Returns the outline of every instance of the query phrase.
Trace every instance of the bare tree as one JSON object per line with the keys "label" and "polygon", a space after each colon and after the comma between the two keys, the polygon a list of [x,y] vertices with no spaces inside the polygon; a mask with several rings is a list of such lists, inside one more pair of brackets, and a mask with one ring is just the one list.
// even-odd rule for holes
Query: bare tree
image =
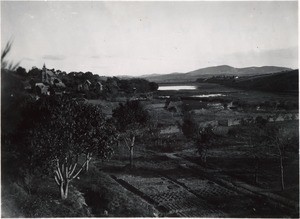
{"label": "bare tree", "polygon": [[279,159],[280,179],[281,189],[284,190],[285,188],[285,179],[284,175],[285,169],[285,163],[287,156],[286,152],[288,151],[286,150],[290,150],[293,148],[294,144],[298,145],[298,140],[297,138],[295,142],[295,139],[292,133],[288,132],[288,130],[282,127],[277,126],[273,125],[273,126],[270,125],[264,128],[260,144],[268,145],[270,147],[269,152],[271,154]]}

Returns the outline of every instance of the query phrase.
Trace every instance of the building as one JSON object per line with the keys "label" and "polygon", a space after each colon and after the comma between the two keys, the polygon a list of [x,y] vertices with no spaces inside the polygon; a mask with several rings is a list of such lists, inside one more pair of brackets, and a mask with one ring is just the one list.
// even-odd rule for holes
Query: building
{"label": "building", "polygon": [[43,83],[47,85],[56,85],[58,87],[65,87],[65,86],[61,80],[57,76],[54,72],[46,68],[45,63],[43,66],[41,78],[41,83]]}
{"label": "building", "polygon": [[96,92],[102,92],[103,90],[103,86],[101,82],[97,82],[95,85],[95,88]]}
{"label": "building", "polygon": [[38,95],[42,95],[40,94],[46,95],[50,95],[49,86],[44,84],[45,83],[36,83],[35,85],[35,89]]}
{"label": "building", "polygon": [[83,90],[89,91],[88,90],[90,89],[91,83],[89,80],[85,80],[85,81],[82,85]]}

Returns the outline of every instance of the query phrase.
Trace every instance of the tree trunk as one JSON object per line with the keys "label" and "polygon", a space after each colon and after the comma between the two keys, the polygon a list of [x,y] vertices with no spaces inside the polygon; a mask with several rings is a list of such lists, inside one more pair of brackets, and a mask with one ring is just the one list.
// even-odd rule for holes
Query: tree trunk
{"label": "tree trunk", "polygon": [[258,160],[254,161],[256,162],[255,165],[255,174],[254,179],[255,183],[258,183],[258,169],[259,167]]}
{"label": "tree trunk", "polygon": [[86,164],[86,172],[88,172],[89,168],[89,164],[90,160],[88,160]]}
{"label": "tree trunk", "polygon": [[61,199],[65,200],[66,198],[67,200],[68,195],[69,181],[67,180],[66,182],[62,182],[60,186]]}
{"label": "tree trunk", "polygon": [[89,168],[89,164],[92,158],[90,153],[87,153],[86,156],[86,162],[85,171],[88,172]]}
{"label": "tree trunk", "polygon": [[284,171],[283,162],[283,158],[281,155],[280,160],[280,165],[281,179],[281,189],[284,190],[285,189],[284,180]]}
{"label": "tree trunk", "polygon": [[135,140],[135,136],[133,136],[132,139],[130,147],[130,168],[133,168],[133,153],[135,152],[133,152]]}
{"label": "tree trunk", "polygon": [[130,150],[130,166],[132,169],[133,165],[133,148],[131,145]]}
{"label": "tree trunk", "polygon": [[54,177],[55,181],[58,186],[60,191],[61,199],[66,199],[68,196],[69,183],[78,176],[81,171],[83,170],[85,165],[87,165],[87,160],[85,161],[77,171],[75,171],[77,166],[77,160],[76,162],[72,164],[68,164],[67,159],[67,157],[62,165],[61,166],[58,158],[56,161],[56,169],[54,172]]}

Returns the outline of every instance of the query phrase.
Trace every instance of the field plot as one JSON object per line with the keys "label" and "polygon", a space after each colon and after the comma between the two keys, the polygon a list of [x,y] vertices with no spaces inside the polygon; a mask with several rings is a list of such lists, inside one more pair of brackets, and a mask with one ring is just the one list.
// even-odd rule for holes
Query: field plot
{"label": "field plot", "polygon": [[146,178],[138,176],[126,175],[122,175],[118,177],[118,178],[133,186],[137,190],[141,192],[143,198],[147,197],[151,202],[153,202],[157,209],[159,209],[164,216],[182,216],[184,215],[188,217],[195,216],[199,217],[214,216],[225,216],[222,212],[211,208],[202,200],[193,194],[188,191],[183,187],[173,181],[168,179],[164,177],[148,177]]}
{"label": "field plot", "polygon": [[[294,97],[283,94],[273,94],[251,91],[243,91],[214,84],[200,84],[196,90],[158,91],[157,97],[151,100],[143,101],[142,104],[158,125],[158,138],[163,142],[172,139],[181,138],[178,142],[174,141],[169,145],[168,151],[163,151],[167,143],[157,144],[152,141],[137,140],[134,158],[134,169],[127,168],[129,152],[121,144],[116,150],[116,154],[109,163],[101,165],[101,169],[112,176],[118,183],[131,191],[142,199],[153,205],[159,211],[161,216],[198,217],[293,217],[298,215],[298,158],[292,147],[287,150],[284,169],[285,191],[280,190],[280,169],[277,148],[270,144],[264,144],[257,148],[248,140],[253,138],[253,125],[262,118],[266,120],[270,118],[267,124],[284,128],[290,134],[297,136],[298,124],[297,117],[291,117],[299,111],[295,108],[289,110],[278,108],[267,108],[264,101],[272,101],[276,102],[289,101],[296,104],[298,100]],[[185,138],[181,128],[187,113],[193,117],[199,127],[214,126],[214,135],[216,139],[207,151],[205,165],[201,160],[194,143]],[[220,95],[199,99],[189,98],[194,95],[215,94],[217,90]],[[237,108],[231,106],[234,101],[244,104]]]}

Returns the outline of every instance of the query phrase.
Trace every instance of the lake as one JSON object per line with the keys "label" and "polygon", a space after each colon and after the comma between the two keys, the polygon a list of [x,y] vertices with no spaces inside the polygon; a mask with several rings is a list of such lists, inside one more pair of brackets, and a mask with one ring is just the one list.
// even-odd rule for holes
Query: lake
{"label": "lake", "polygon": [[175,86],[159,86],[158,90],[162,90],[160,91],[167,90],[196,90],[197,88],[197,86],[187,85],[179,85]]}
{"label": "lake", "polygon": [[194,95],[191,97],[201,97],[199,98],[204,97],[208,97],[206,98],[211,97],[216,97],[225,96],[227,95],[219,94],[203,94],[201,95]]}

